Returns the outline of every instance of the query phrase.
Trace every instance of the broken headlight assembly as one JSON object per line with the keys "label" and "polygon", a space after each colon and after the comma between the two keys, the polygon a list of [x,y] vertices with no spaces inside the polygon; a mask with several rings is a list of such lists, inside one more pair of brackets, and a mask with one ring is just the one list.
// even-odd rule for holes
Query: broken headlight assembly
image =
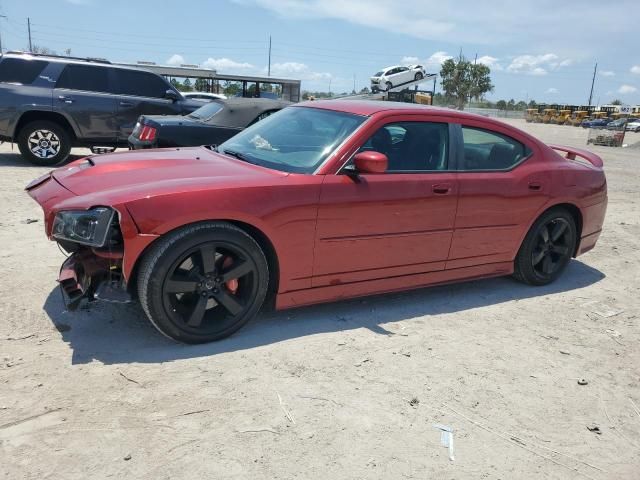
{"label": "broken headlight assembly", "polygon": [[62,211],[58,212],[54,220],[52,230],[52,236],[58,240],[76,243],[93,247],[104,247],[107,243],[111,226],[116,213],[114,209],[103,207],[99,207],[88,210],[80,211]]}

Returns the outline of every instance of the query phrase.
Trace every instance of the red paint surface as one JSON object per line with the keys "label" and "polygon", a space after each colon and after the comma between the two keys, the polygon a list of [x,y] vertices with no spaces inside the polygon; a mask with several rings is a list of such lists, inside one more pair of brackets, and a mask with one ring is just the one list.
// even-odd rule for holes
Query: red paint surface
{"label": "red paint surface", "polygon": [[[331,101],[307,103],[303,106],[344,111],[370,116],[369,120],[312,175],[288,174],[252,165],[200,148],[152,150],[92,157],[93,165],[82,159],[55,171],[52,178],[30,187],[29,193],[44,208],[47,235],[57,211],[110,205],[118,211],[125,245],[123,264],[125,278],[129,279],[146,248],[165,233],[191,223],[209,220],[226,220],[261,231],[276,251],[279,270],[277,306],[281,308],[466,279],[509,274],[521,243],[532,223],[545,210],[557,204],[571,204],[580,211],[582,228],[578,254],[593,248],[601,230],[606,208],[606,182],[600,158],[590,152],[554,146],[562,155],[522,131],[497,121],[446,109],[375,102]],[[372,133],[388,122],[417,120],[456,123],[490,129],[510,136],[527,145],[533,153],[525,162],[509,172],[439,172],[408,174],[365,174],[354,180],[338,171]]]}

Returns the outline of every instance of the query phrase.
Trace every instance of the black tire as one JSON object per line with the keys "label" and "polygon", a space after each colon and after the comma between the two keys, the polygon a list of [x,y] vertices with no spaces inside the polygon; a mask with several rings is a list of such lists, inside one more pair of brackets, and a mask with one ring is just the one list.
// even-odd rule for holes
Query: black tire
{"label": "black tire", "polygon": [[418,72],[417,74],[416,72],[414,79],[417,81],[423,79],[423,74]]}
{"label": "black tire", "polygon": [[[33,121],[22,127],[17,136],[17,141],[20,152],[24,158],[33,164],[40,166],[53,166],[61,164],[68,159],[71,148],[71,136],[64,127],[57,123],[50,121],[43,120],[41,121]],[[32,141],[40,135],[42,141],[46,142],[49,146],[45,148],[36,148],[36,144]],[[36,150],[42,152],[41,156],[35,153]],[[49,138],[45,135],[41,132],[48,132]]]}
{"label": "black tire", "polygon": [[577,239],[577,231],[575,219],[566,209],[556,208],[544,213],[532,226],[526,236],[515,259],[514,268],[514,277],[521,282],[538,286],[549,284],[558,278],[574,255]]}
{"label": "black tire", "polygon": [[389,81],[387,82],[386,83],[387,90],[385,91],[389,92],[390,89],[393,88],[392,82]]}
{"label": "black tire", "polygon": [[[180,342],[195,344],[219,340],[232,334],[257,315],[265,299],[269,283],[269,272],[266,258],[258,243],[243,230],[224,222],[207,222],[184,227],[161,238],[142,259],[137,281],[139,300],[151,323],[164,335]],[[229,276],[241,272],[235,280]],[[228,257],[232,263],[225,267]],[[236,282],[234,291],[230,282]]]}

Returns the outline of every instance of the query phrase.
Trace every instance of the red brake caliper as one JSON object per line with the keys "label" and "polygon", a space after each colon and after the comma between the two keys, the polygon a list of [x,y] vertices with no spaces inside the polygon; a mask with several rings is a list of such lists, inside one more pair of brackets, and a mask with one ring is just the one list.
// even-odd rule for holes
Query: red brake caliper
{"label": "red brake caliper", "polygon": [[[231,279],[225,283],[226,286],[229,291],[234,294],[237,292],[239,285],[238,279]],[[224,269],[231,266],[233,263],[233,259],[230,257],[225,257],[222,264],[222,268]]]}

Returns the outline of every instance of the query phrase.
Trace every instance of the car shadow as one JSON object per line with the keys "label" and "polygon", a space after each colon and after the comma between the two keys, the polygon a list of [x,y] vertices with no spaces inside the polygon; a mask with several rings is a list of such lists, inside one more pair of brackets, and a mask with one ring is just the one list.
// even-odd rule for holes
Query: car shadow
{"label": "car shadow", "polygon": [[123,305],[93,302],[72,313],[65,310],[60,291],[56,288],[49,295],[43,308],[72,350],[72,364],[84,364],[97,360],[106,364],[135,363],[157,363],[244,350],[306,336],[365,328],[382,335],[392,335],[383,324],[419,317],[458,312],[520,299],[540,297],[583,288],[598,282],[605,277],[603,273],[575,259],[556,282],[542,287],[527,286],[506,277],[473,281],[451,285],[426,288],[400,293],[381,295],[283,311],[263,313],[230,338],[204,345],[182,345],[162,336],[151,326],[138,304]]}
{"label": "car shadow", "polygon": [[70,155],[64,163],[59,165],[48,167],[37,166],[24,159],[18,150],[17,146],[14,146],[14,151],[10,152],[4,152],[0,153],[0,167],[37,168],[48,168],[52,169],[66,164],[78,159],[82,158],[87,155],[74,154]]}

